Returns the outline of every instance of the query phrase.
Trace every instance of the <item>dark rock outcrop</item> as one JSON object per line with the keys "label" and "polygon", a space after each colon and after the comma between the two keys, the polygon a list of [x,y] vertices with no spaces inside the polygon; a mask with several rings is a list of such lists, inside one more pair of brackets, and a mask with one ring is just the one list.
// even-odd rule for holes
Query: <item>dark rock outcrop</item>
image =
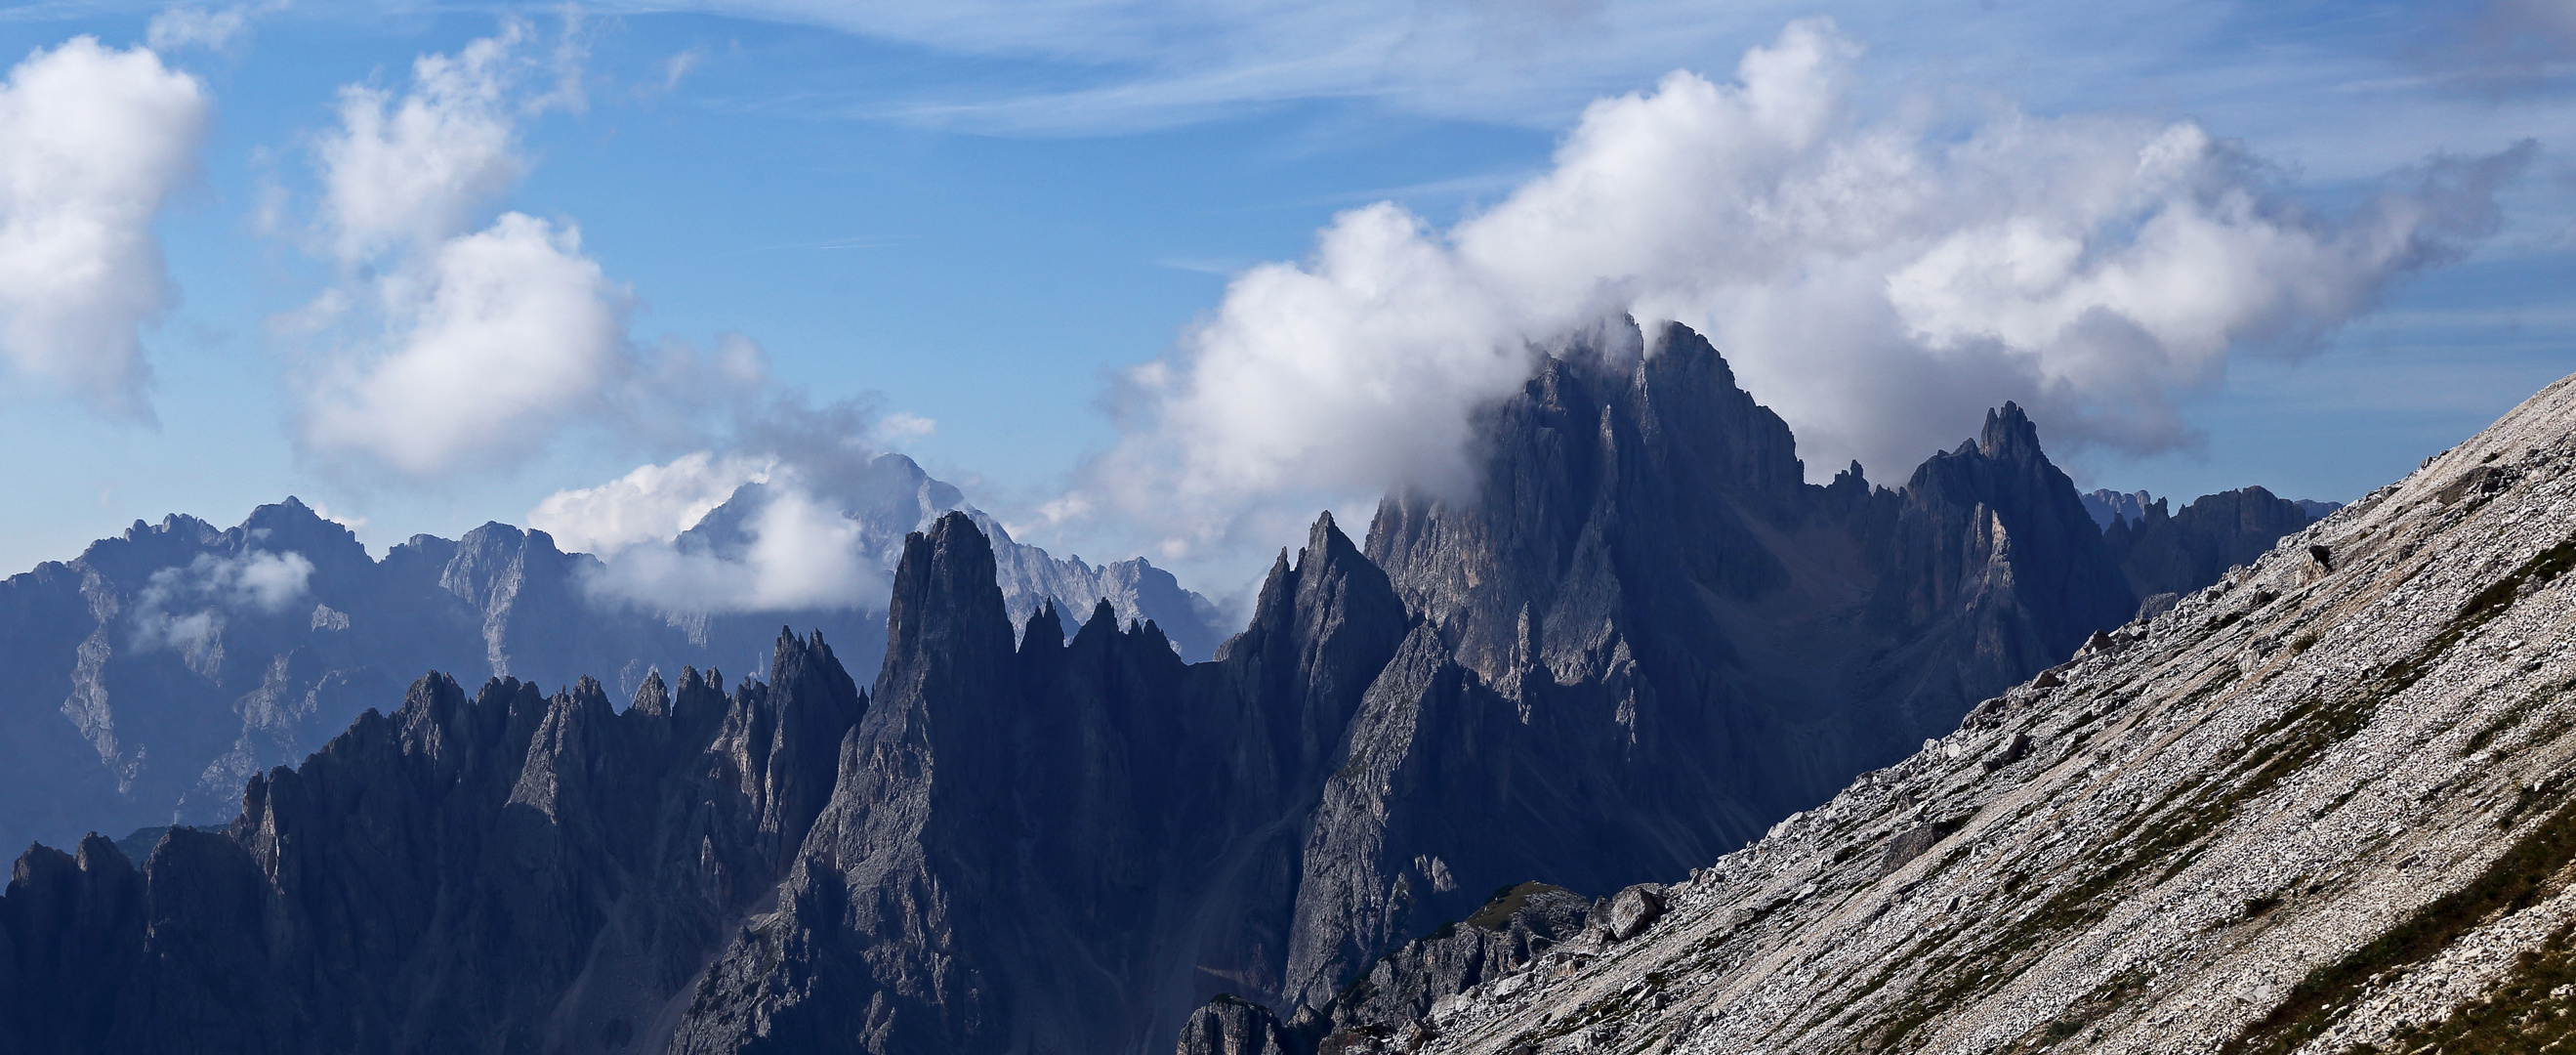
{"label": "dark rock outcrop", "polygon": [[1227,994],[1220,994],[1196,1012],[1183,1025],[1177,1049],[1178,1055],[1292,1055],[1296,1050],[1273,1013],[1267,1007]]}
{"label": "dark rock outcrop", "polygon": [[1301,1023],[1309,1034],[1318,1032],[1392,1036],[1404,1033],[1428,1017],[1441,1001],[1499,981],[1529,967],[1541,954],[1583,932],[1593,906],[1591,900],[1547,883],[1528,882],[1500,891],[1467,920],[1440,928],[1381,957],[1335,996],[1328,1006],[1303,1013]]}
{"label": "dark rock outcrop", "polygon": [[224,833],[171,827],[139,871],[103,837],[83,840],[78,860],[38,846],[19,859],[0,911],[10,965],[0,971],[0,1047],[49,1052],[605,1051],[654,1050],[677,1017],[675,1003],[746,912],[767,896],[828,797],[833,753],[867,705],[821,639],[780,638],[767,684],[748,680],[730,696],[691,668],[673,691],[653,676],[623,713],[587,678],[549,700],[528,683],[496,678],[471,699],[444,675],[419,680],[393,715],[372,711],[301,766],[252,778],[239,816]]}
{"label": "dark rock outcrop", "polygon": [[1592,891],[1681,874],[1955,723],[1971,703],[2068,656],[2093,629],[2119,624],[2135,608],[2071,482],[2042,456],[2034,427],[2016,406],[1991,414],[1980,437],[1921,465],[1902,490],[1871,489],[1855,465],[1826,487],[1806,484],[1786,424],[1737,388],[1722,358],[1693,332],[1675,326],[1651,359],[1574,354],[1548,360],[1521,394],[1492,411],[1493,453],[1475,502],[1397,495],[1381,506],[1368,548],[1425,623],[1369,698],[1306,852],[1293,976],[1301,999],[1318,1004],[1379,951],[1474,907],[1463,893],[1531,874]]}
{"label": "dark rock outcrop", "polygon": [[984,1051],[1044,1043],[1067,1050],[1105,1050],[1161,1042],[1217,987],[1247,987],[1276,999],[1300,825],[1372,673],[1404,632],[1404,611],[1384,579],[1326,519],[1292,566],[1284,555],[1262,592],[1252,624],[1215,662],[1186,668],[1151,626],[1121,627],[1105,602],[1067,643],[1056,635],[1057,612],[1040,609],[1014,644],[987,541],[966,516],[952,514],[909,542],[891,608],[888,652],[870,716],[843,745],[837,789],[782,889],[776,917],[743,934],[710,971],[683,1023],[674,1050]]}

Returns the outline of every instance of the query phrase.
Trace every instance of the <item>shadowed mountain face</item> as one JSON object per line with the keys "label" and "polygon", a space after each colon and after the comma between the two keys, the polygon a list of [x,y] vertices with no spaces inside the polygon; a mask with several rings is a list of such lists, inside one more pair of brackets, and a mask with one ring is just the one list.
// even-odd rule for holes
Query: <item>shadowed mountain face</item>
{"label": "shadowed mountain face", "polygon": [[[778,626],[791,622],[850,644],[860,670],[874,669],[885,637],[882,598],[857,598],[848,607],[758,612],[657,611],[586,589],[604,565],[591,555],[561,552],[547,533],[488,523],[457,540],[418,535],[374,560],[350,532],[290,498],[225,531],[181,515],[94,544],[78,559],[0,580],[0,655],[11,674],[0,690],[0,846],[170,824],[221,824],[237,809],[243,782],[267,768],[301,759],[367,708],[399,698],[405,684],[428,669],[562,687],[595,675],[620,699],[635,693],[653,668],[764,665]],[[1140,558],[1097,567],[1004,540],[1005,594],[1022,613],[1051,598],[1085,605],[1105,596],[1124,617],[1158,620],[1189,658],[1204,658],[1216,644],[1213,606]],[[961,503],[961,495],[897,454],[876,458],[847,499],[863,558],[894,566],[905,534]],[[680,549],[722,556],[740,548],[764,494],[753,484],[682,537]]]}
{"label": "shadowed mountain face", "polygon": [[[1649,359],[1569,351],[1488,414],[1483,486],[1473,500],[1390,497],[1362,547],[1325,516],[1268,574],[1246,630],[1192,666],[1159,629],[1097,604],[1068,639],[1055,604],[1018,611],[1006,583],[1012,557],[966,513],[949,513],[902,542],[874,689],[864,705],[820,640],[777,646],[770,684],[668,705],[649,690],[621,715],[588,685],[550,701],[503,682],[470,706],[433,677],[394,719],[368,718],[312,763],[253,783],[246,813],[224,834],[172,832],[135,878],[110,843],[29,853],[0,908],[0,987],[17,1006],[100,1007],[244,982],[235,1001],[295,1030],[245,1047],[305,1052],[382,1036],[384,1050],[1005,1052],[1167,1050],[1182,1033],[1251,1050],[1289,1042],[1250,1008],[1266,1004],[1310,1034],[1379,955],[1476,909],[1494,889],[1539,875],[1587,894],[1684,874],[1945,729],[1977,702],[2055,662],[2137,603],[2082,503],[2015,406],[1992,413],[1978,437],[1919,466],[1901,489],[1871,488],[1855,466],[1826,487],[1806,484],[1786,426],[1740,391],[1713,348],[1676,326]],[[1406,962],[1455,982],[1518,962],[1574,924],[1570,893],[1497,933]],[[328,904],[363,943],[316,980],[283,905]],[[344,742],[405,789],[337,797],[295,789],[347,786]],[[102,1035],[69,1012],[25,1020],[17,1044]],[[268,835],[280,802],[340,803],[289,837]],[[112,1026],[167,1040],[184,1020],[114,1013]],[[197,905],[206,890],[279,916]],[[1390,1008],[1421,995],[1390,980],[1376,990]],[[69,950],[87,958],[77,975],[44,968]],[[723,710],[712,733],[682,718]]]}
{"label": "shadowed mountain face", "polygon": [[2012,405],[1990,416],[1980,437],[1921,465],[1901,490],[1869,489],[1855,466],[1826,487],[1805,484],[1786,425],[1737,389],[1725,364],[1699,336],[1675,326],[1654,358],[1616,362],[1578,355],[1550,361],[1489,428],[1497,440],[1479,500],[1463,504],[1400,497],[1382,505],[1367,548],[1423,622],[1370,694],[1308,842],[1291,995],[1313,1007],[1392,942],[1468,913],[1496,886],[1535,876],[1591,892],[1681,871],[1756,837],[1769,824],[1947,728],[1975,701],[2071,652],[2094,628],[2118,624],[2133,606],[2069,480],[2043,458],[2031,423]]}
{"label": "shadowed mountain face", "polygon": [[[1436,936],[1397,953],[1371,979],[1409,999],[1378,1002],[1356,989],[1334,1018],[1368,1025],[1327,1043],[1342,1052],[1380,1051],[1383,1037],[1421,1055],[1599,1052],[2136,1053],[2556,1052],[2576,1046],[2576,886],[2576,429],[2576,376],[2549,386],[2480,434],[2260,553],[2161,612],[2099,636],[2066,662],[1975,707],[1956,729],[1664,889],[1626,891],[1543,956],[1508,956],[1502,971],[1448,969],[1498,934]],[[1262,1038],[1283,1032],[1256,1009],[1210,1006],[1185,1036]],[[2209,507],[2260,527],[2268,496],[2240,495]]]}
{"label": "shadowed mountain face", "polygon": [[780,638],[766,684],[748,680],[730,696],[691,668],[672,692],[654,675],[621,714],[589,679],[550,699],[516,679],[496,679],[471,699],[443,675],[420,680],[390,717],[371,710],[301,766],[251,778],[239,817],[223,832],[171,829],[138,869],[105,838],[85,838],[76,857],[40,847],[20,858],[0,908],[0,1052],[625,1050],[665,1034],[711,950],[770,894],[830,792],[833,755],[866,704],[821,639]]}

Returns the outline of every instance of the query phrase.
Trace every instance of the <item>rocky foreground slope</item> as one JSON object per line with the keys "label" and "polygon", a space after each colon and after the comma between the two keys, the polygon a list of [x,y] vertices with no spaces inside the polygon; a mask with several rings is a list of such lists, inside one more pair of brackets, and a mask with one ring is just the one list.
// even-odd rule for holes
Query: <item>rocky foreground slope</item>
{"label": "rocky foreground slope", "polygon": [[[1581,931],[1496,970],[1449,975],[1396,969],[1428,946],[1399,951],[1375,986],[1354,986],[1343,1005],[1405,987],[1411,998],[1372,1013],[1336,1015],[1325,1049],[1455,1052],[2536,1052],[2576,1047],[2576,1040],[2576,619],[2576,377],[2552,385],[2485,432],[2280,545],[2160,615],[2097,636],[2075,659],[1976,707],[1958,729],[1668,887],[1640,886],[1593,907]],[[1218,1004],[1190,1023],[1200,1051],[1290,1050],[1312,1042],[1246,1008]]]}

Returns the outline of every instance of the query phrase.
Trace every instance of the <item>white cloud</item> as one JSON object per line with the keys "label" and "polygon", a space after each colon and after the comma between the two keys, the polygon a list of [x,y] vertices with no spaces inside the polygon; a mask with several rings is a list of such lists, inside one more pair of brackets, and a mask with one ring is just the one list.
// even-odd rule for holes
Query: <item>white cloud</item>
{"label": "white cloud", "polygon": [[770,391],[733,400],[731,427],[717,448],[646,466],[596,487],[560,491],[540,502],[528,519],[571,549],[588,549],[604,557],[603,569],[585,585],[596,600],[658,612],[881,608],[906,533],[926,526],[928,518],[963,503],[956,489],[931,480],[910,460],[883,454],[878,441],[890,434],[925,434],[931,423],[914,415],[877,413],[870,399],[845,399],[815,407],[799,394]]}
{"label": "white cloud", "polygon": [[341,281],[275,321],[276,331],[325,346],[304,371],[300,437],[307,451],[328,464],[382,468],[413,481],[522,461],[543,451],[558,432],[615,416],[622,435],[660,444],[686,432],[694,405],[711,393],[756,386],[765,370],[756,345],[729,337],[706,363],[683,344],[650,356],[635,346],[626,327],[631,294],[582,251],[578,227],[512,211],[484,219],[529,167],[519,151],[522,122],[536,113],[582,109],[584,47],[578,13],[567,8],[562,34],[550,48],[540,47],[528,22],[508,17],[499,32],[448,54],[420,55],[403,92],[354,84],[341,90],[336,127],[315,143],[321,195],[315,251],[341,265]]}
{"label": "white cloud", "polygon": [[772,461],[728,456],[700,450],[664,464],[646,464],[620,478],[595,487],[560,491],[546,498],[529,514],[529,526],[548,532],[564,549],[609,557],[642,542],[666,542],[696,524],[744,484],[769,480]]}
{"label": "white cloud", "polygon": [[933,419],[907,412],[895,412],[882,417],[873,432],[873,438],[879,446],[898,446],[907,442],[927,438],[936,432],[937,422]]}
{"label": "white cloud", "polygon": [[353,266],[393,250],[428,248],[476,226],[477,216],[510,189],[525,169],[516,152],[520,106],[515,90],[526,60],[518,51],[532,34],[525,22],[508,18],[497,36],[475,40],[454,55],[430,54],[415,59],[412,86],[399,100],[377,86],[351,85],[341,89],[338,111],[340,127],[317,143],[324,187],[323,226],[330,251],[344,264]]}
{"label": "white cloud", "polygon": [[39,49],[12,69],[0,92],[0,356],[23,375],[66,386],[104,412],[149,420],[145,391],[148,374],[138,330],[164,313],[175,300],[152,224],[174,188],[191,171],[212,104],[197,78],[166,68],[150,50],[105,48],[91,37],[78,37],[49,51]]}
{"label": "white cloud", "polygon": [[227,613],[279,614],[309,597],[308,583],[315,566],[298,552],[280,554],[254,550],[238,558],[200,554],[185,568],[167,568],[154,572],[136,598],[131,618],[135,648],[146,651],[167,647],[187,653],[192,664],[200,664],[226,624]]}
{"label": "white cloud", "polygon": [[353,534],[362,532],[370,521],[366,516],[349,514],[334,510],[320,501],[308,503],[315,515],[321,519],[339,524],[349,529]]}
{"label": "white cloud", "polygon": [[664,64],[664,79],[659,89],[666,93],[675,91],[684,77],[703,63],[706,54],[702,48],[692,47],[669,57]]}
{"label": "white cloud", "polygon": [[1558,148],[1553,169],[1444,232],[1389,203],[1345,212],[1321,233],[1309,261],[1258,266],[1234,279],[1221,306],[1168,357],[1131,374],[1121,444],[1091,465],[1061,512],[1114,509],[1154,523],[1170,556],[1394,486],[1443,486],[1460,481],[1468,412],[1518,387],[1536,346],[1557,346],[1619,313],[1688,322],[1713,338],[1750,390],[1796,427],[1809,466],[1828,471],[1855,456],[1887,478],[1969,431],[1985,407],[2012,397],[2033,405],[2051,439],[2143,453],[2190,442],[2172,401],[2216,379],[2231,349],[2296,348],[2368,307],[2389,282],[2457,251],[2493,226],[2492,191],[2529,153],[2437,163],[2343,217],[2312,214],[2260,163],[2190,122],[2035,116],[1997,107],[1962,128],[1921,115],[1865,121],[1848,97],[1857,49],[1824,20],[1803,20],[1744,57],[1731,84],[1674,72],[1650,91],[1597,100]]}
{"label": "white cloud", "polygon": [[171,6],[155,14],[147,24],[146,41],[150,48],[164,52],[188,48],[222,50],[247,30],[251,10],[243,5],[219,9],[188,6]]}
{"label": "white cloud", "polygon": [[427,477],[464,467],[508,463],[543,445],[562,424],[598,407],[605,389],[631,369],[624,325],[626,293],[606,279],[598,264],[580,253],[579,231],[509,212],[488,230],[444,242],[424,267],[381,279],[384,302],[397,330],[388,350],[376,360],[343,362],[316,387],[305,425],[306,442],[320,451],[360,454],[410,476]]}
{"label": "white cloud", "polygon": [[791,478],[775,478],[759,492],[742,526],[739,546],[722,550],[676,545],[666,539],[629,543],[585,585],[595,598],[651,610],[728,612],[831,609],[882,606],[890,582],[864,544],[863,525]]}

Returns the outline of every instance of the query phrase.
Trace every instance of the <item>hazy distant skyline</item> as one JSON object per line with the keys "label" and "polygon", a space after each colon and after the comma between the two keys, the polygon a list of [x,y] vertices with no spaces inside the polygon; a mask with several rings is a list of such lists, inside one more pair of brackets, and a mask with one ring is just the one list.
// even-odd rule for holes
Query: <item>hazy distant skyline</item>
{"label": "hazy distant skyline", "polygon": [[1517,348],[1621,306],[1708,329],[1757,398],[1783,411],[1818,479],[1856,455],[1883,485],[1977,428],[1976,408],[2022,399],[2080,485],[2189,496],[2259,482],[2289,497],[2351,500],[2576,367],[2576,179],[2560,139],[2576,125],[2576,16],[2563,4],[2268,4],[1827,6],[1465,1],[1387,12],[1367,4],[623,4],[570,7],[38,4],[0,9],[0,49],[16,65],[0,106],[0,348],[12,392],[0,416],[19,500],[0,524],[0,570],[66,557],[131,520],[184,511],[224,524],[291,492],[356,525],[371,547],[496,520],[524,523],[551,497],[655,469],[660,514],[833,443],[907,452],[1043,546],[1104,560],[1144,551],[1211,594],[1235,589],[1322,504],[1360,525],[1378,488],[1451,473],[1457,412],[1511,381]]}

